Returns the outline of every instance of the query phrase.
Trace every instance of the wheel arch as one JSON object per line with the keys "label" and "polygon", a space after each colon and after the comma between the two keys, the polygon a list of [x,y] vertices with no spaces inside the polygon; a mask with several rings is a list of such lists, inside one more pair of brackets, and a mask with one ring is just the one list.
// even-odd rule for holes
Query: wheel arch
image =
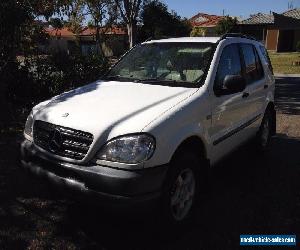
{"label": "wheel arch", "polygon": [[270,101],[267,105],[266,109],[265,110],[265,114],[268,111],[270,111],[272,116],[273,121],[272,126],[272,135],[275,135],[276,133],[276,112],[275,105],[273,101]]}
{"label": "wheel arch", "polygon": [[187,150],[190,152],[196,153],[198,155],[203,159],[207,161],[208,161],[207,155],[207,151],[205,145],[203,141],[200,137],[193,135],[195,136],[191,136],[182,141],[176,149],[171,159],[172,160],[174,160],[175,157],[184,152]]}

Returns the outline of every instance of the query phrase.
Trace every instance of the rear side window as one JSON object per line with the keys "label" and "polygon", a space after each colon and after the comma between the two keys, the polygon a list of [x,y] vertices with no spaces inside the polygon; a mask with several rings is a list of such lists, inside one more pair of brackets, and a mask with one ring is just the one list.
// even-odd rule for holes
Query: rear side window
{"label": "rear side window", "polygon": [[223,91],[223,82],[227,74],[228,75],[241,75],[242,70],[239,49],[237,44],[230,44],[223,49],[219,63],[214,86],[214,90],[217,95],[220,95]]}
{"label": "rear side window", "polygon": [[268,64],[268,66],[270,70],[272,73],[273,75],[273,69],[270,58],[266,49],[264,46],[260,46],[260,49],[265,59]]}
{"label": "rear side window", "polygon": [[263,76],[263,72],[262,65],[257,52],[254,46],[250,44],[241,44],[241,48],[244,59],[245,65],[245,76],[248,84],[250,84],[258,80],[260,80]]}
{"label": "rear side window", "polygon": [[253,47],[254,51],[255,51],[256,61],[256,65],[257,69],[258,79],[260,79],[264,77],[264,73],[261,61],[258,53],[255,47]]}

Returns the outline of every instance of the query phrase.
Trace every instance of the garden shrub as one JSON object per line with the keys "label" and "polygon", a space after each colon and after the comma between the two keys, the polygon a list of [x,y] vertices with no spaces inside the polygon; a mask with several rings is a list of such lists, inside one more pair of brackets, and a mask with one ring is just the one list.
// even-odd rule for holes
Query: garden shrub
{"label": "garden shrub", "polygon": [[107,71],[108,67],[107,60],[97,55],[84,56],[80,55],[69,55],[62,53],[52,55],[27,58],[21,63],[13,62],[7,69],[5,79],[8,83],[7,98],[11,104],[15,113],[14,116],[19,120],[24,120],[30,109],[36,104],[42,101],[50,98],[63,92],[82,86],[98,79]]}

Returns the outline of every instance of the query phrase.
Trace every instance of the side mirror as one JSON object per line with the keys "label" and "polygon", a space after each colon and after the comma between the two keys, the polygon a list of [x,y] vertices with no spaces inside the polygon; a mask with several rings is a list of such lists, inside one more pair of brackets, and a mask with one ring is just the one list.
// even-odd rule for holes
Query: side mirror
{"label": "side mirror", "polygon": [[243,91],[246,87],[246,82],[244,78],[242,76],[238,75],[226,75],[224,79],[223,86],[223,88],[231,94],[236,93]]}

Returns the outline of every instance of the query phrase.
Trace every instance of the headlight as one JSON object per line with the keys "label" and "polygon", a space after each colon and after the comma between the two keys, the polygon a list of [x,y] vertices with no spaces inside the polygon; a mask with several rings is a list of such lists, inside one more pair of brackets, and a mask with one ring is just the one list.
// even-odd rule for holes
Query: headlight
{"label": "headlight", "polygon": [[97,155],[97,159],[116,162],[133,164],[140,163],[149,159],[152,155],[154,151],[155,147],[155,140],[152,136],[145,134],[138,134],[134,135],[130,135],[124,136],[114,139],[106,144],[100,151]]}
{"label": "headlight", "polygon": [[26,134],[31,137],[33,136],[33,112],[31,112],[28,117],[26,121],[24,132]]}

